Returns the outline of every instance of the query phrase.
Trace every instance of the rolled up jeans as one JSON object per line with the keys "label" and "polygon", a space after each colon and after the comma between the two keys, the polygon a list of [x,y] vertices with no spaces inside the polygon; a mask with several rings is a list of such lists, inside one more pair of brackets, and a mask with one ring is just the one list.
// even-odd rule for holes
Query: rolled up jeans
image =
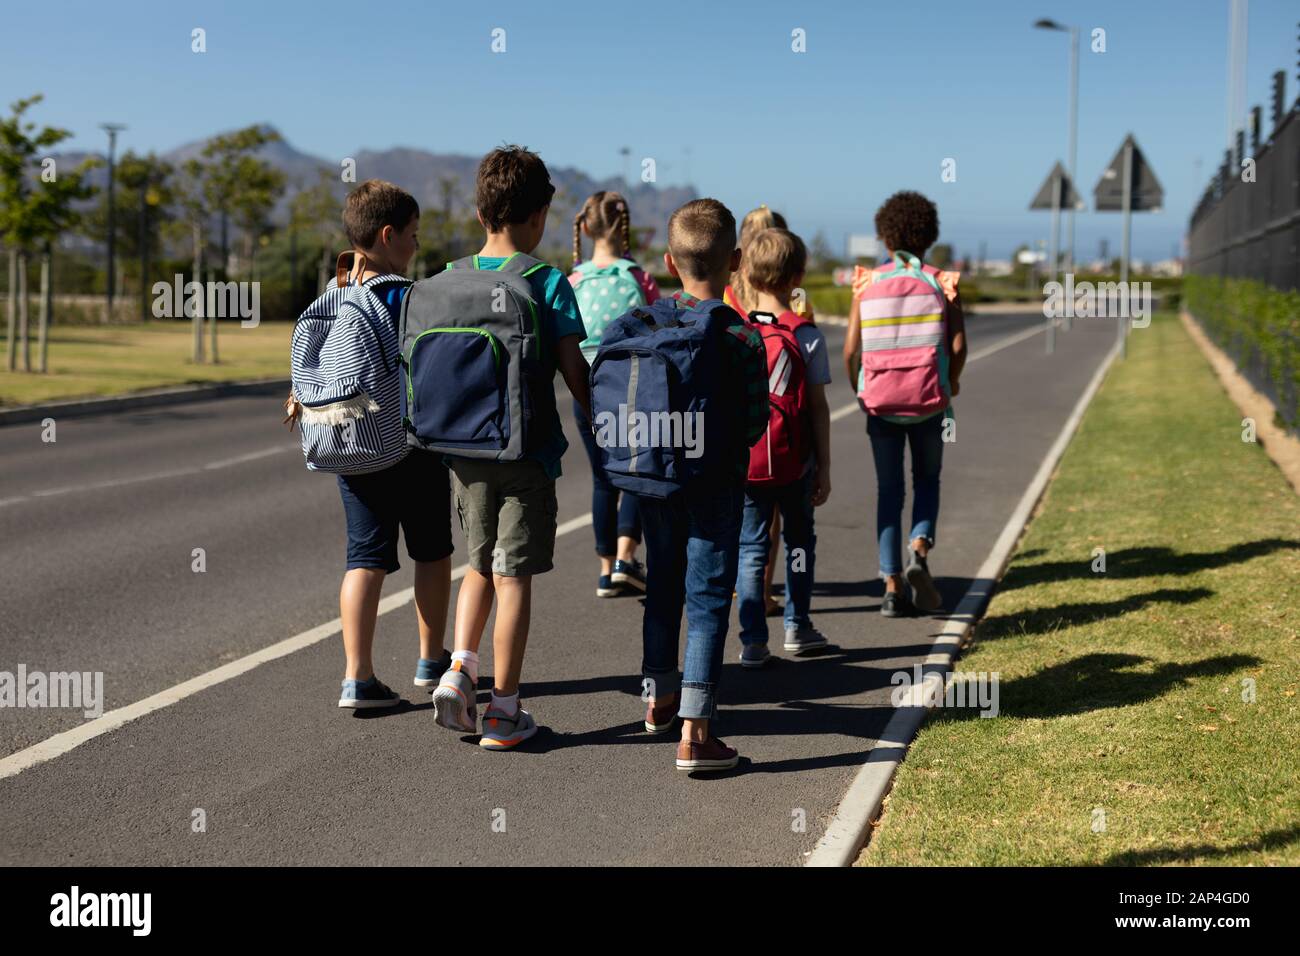
{"label": "rolled up jeans", "polygon": [[811,497],[812,471],[789,485],[772,488],[756,486],[747,488],[742,525],[739,566],[736,588],[741,644],[766,644],[768,640],[764,575],[770,552],[769,532],[773,510],[780,509],[786,558],[784,626],[786,630],[811,627],[810,609],[815,559],[815,542],[814,517]]}
{"label": "rolled up jeans", "polygon": [[[647,696],[661,700],[680,692],[679,715],[685,719],[711,719],[716,713],[716,697],[737,569],[740,528],[744,497],[743,482],[692,485],[667,499],[639,498],[646,551],[647,586],[643,622],[643,674]],[[678,671],[681,619],[684,606],[688,623],[684,670]]]}

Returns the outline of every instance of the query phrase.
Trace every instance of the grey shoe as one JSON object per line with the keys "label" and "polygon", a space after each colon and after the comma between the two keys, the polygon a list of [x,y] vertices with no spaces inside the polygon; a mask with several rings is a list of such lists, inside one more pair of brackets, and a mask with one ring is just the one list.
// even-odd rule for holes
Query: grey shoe
{"label": "grey shoe", "polygon": [[461,661],[454,661],[449,669],[444,672],[432,696],[436,723],[446,728],[472,734],[477,732],[477,715],[476,690],[468,675],[461,670]]}
{"label": "grey shoe", "polygon": [[932,612],[941,608],[942,598],[929,572],[927,559],[909,548],[910,558],[904,576],[912,590],[913,600],[917,608],[926,612]]}
{"label": "grey shoe", "polygon": [[828,644],[828,639],[813,626],[790,628],[785,629],[784,650],[798,654],[824,647]]}
{"label": "grey shoe", "polygon": [[760,668],[766,665],[771,659],[771,654],[766,643],[762,644],[747,644],[742,646],[739,660],[743,667],[752,668]]}
{"label": "grey shoe", "polygon": [[479,743],[482,748],[492,750],[506,750],[511,749],[535,735],[538,728],[532,716],[520,706],[513,715],[509,715],[503,710],[489,706],[483,717],[483,732]]}

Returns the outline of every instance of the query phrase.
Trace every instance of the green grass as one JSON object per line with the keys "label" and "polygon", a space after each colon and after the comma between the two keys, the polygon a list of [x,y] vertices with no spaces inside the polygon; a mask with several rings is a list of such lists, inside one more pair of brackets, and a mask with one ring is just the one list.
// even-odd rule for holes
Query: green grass
{"label": "green grass", "polygon": [[[233,322],[221,324],[218,335],[220,364],[193,365],[190,360],[192,341],[189,322],[159,322],[146,324],[102,326],[54,326],[50,332],[48,374],[6,372],[0,359],[0,407],[100,396],[124,394],[150,388],[243,379],[285,377],[289,375],[291,323],[264,323],[250,329]],[[32,367],[39,361],[34,334],[31,341]],[[205,352],[209,344],[205,328]]]}
{"label": "green grass", "polygon": [[[1178,321],[1163,313],[1148,329],[1132,331],[1128,360],[1117,361],[1083,421],[959,669],[1000,673],[1000,716],[991,719],[953,710],[934,710],[902,766],[862,865],[983,864],[1300,864],[1300,547],[1300,501],[1259,446],[1241,441],[1241,416]],[[1092,553],[1098,546],[1106,550],[1106,573],[1092,572]],[[1242,700],[1245,680],[1254,680],[1255,702]],[[1093,830],[1094,809],[1104,811],[1104,830]]]}

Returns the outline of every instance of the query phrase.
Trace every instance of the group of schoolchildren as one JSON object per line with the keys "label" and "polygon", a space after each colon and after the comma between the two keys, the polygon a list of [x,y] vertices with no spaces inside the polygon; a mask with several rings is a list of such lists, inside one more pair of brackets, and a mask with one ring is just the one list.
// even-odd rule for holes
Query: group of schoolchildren
{"label": "group of schoolchildren", "polygon": [[[347,525],[347,562],[339,599],[346,666],[339,708],[393,707],[402,699],[373,673],[372,649],[383,579],[398,568],[398,527],[412,563],[420,649],[414,684],[430,689],[437,724],[478,738],[484,749],[511,750],[537,733],[537,722],[520,704],[519,685],[530,625],[533,577],[551,570],[557,527],[556,481],[567,445],[552,384],[558,371],[567,387],[593,476],[592,516],[599,567],[597,597],[644,593],[642,677],[646,732],[662,735],[681,725],[675,766],[687,771],[731,769],[740,757],[711,731],[733,597],[737,600],[743,667],[761,667],[771,659],[767,618],[783,614],[785,651],[801,656],[828,644],[811,620],[816,541],[814,511],[830,496],[830,356],[802,290],[808,252],[778,213],[761,206],[738,227],[731,211],[713,198],[689,201],[670,217],[664,266],[682,288],[668,297],[633,259],[627,199],[611,190],[588,197],[574,221],[574,269],[568,275],[530,256],[542,239],[554,189],[540,156],[513,145],[490,152],[479,165],[474,202],[486,236],[481,251],[415,283],[403,277],[418,247],[418,204],[393,183],[368,180],[347,196],[342,219],[351,249],[339,257],[336,279],[295,325],[287,423],[300,428],[308,468],[336,474]],[[876,214],[877,230],[892,256],[884,266],[856,268],[844,367],[865,412],[879,484],[877,519],[885,617],[939,609],[942,600],[926,565],[935,537],[943,431],[967,351],[955,273],[936,270],[919,259],[938,236],[937,210],[919,193],[897,193]],[[450,598],[453,501],[469,553],[454,616],[454,650],[442,649]],[[695,435],[692,448],[609,427],[635,413]],[[480,721],[478,710],[479,648],[494,603],[492,691]],[[912,446],[913,514],[907,548],[902,547],[904,446]],[[779,536],[786,548],[784,609],[771,595]],[[688,623],[683,667],[680,643],[683,610]]]}

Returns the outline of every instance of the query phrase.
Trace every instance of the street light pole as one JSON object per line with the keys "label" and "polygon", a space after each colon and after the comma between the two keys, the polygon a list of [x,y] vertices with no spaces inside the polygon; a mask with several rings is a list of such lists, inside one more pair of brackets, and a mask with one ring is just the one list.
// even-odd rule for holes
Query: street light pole
{"label": "street light pole", "polygon": [[[1078,107],[1078,90],[1079,32],[1077,27],[1070,27],[1070,104],[1068,162],[1068,171],[1071,183],[1077,182],[1076,175]],[[1068,211],[1068,241],[1067,264],[1068,272],[1073,273],[1075,264],[1075,209],[1073,203]]]}
{"label": "street light pole", "polygon": [[108,201],[107,224],[107,305],[106,322],[112,322],[115,290],[115,218],[114,179],[115,147],[117,132],[127,129],[125,125],[114,123],[102,123],[100,127],[107,132],[109,138],[108,161],[108,176],[107,197]]}

